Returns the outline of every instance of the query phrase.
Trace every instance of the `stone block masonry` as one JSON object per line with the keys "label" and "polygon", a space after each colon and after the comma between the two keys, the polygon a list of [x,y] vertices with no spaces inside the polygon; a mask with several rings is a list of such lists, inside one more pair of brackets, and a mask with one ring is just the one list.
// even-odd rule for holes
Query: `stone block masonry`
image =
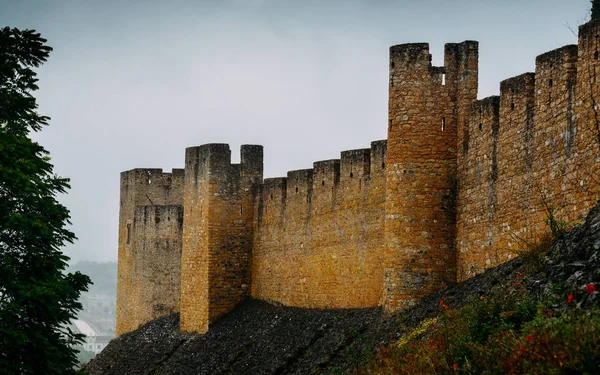
{"label": "stone block masonry", "polygon": [[288,172],[287,178],[266,179],[258,202],[257,228],[254,245],[252,276],[252,297],[290,306],[321,308],[344,308],[378,306],[381,298],[384,205],[385,189],[385,165],[386,141],[373,142],[370,149],[353,150],[342,152],[341,159],[316,162],[313,169]]}
{"label": "stone block masonry", "polygon": [[548,207],[559,222],[576,223],[596,204],[600,187],[600,20],[580,26],[578,43],[537,56],[535,71],[507,79],[500,83],[500,95],[477,100],[478,70],[478,42],[448,43],[444,50],[444,67],[433,67],[427,43],[397,45],[390,48],[389,115],[387,140],[372,142],[370,148],[342,152],[339,159],[314,162],[313,168],[288,172],[287,177],[263,179],[263,148],[252,145],[241,146],[241,164],[232,164],[228,144],[210,144],[186,149],[185,167],[166,174],[159,169],[136,169],[122,173],[119,230],[119,271],[117,303],[117,334],[128,332],[157,317],[176,311],[181,311],[180,329],[185,332],[206,333],[212,323],[248,296],[283,305],[322,309],[382,306],[387,313],[407,308],[423,297],[447,285],[474,276],[517,255],[524,245],[548,237]]}
{"label": "stone block masonry", "polygon": [[119,235],[116,330],[117,335],[134,330],[147,321],[170,312],[178,311],[179,299],[181,248],[184,170],[175,168],[171,173],[163,173],[162,169],[135,169],[121,174],[121,188],[119,226]]}
{"label": "stone block masonry", "polygon": [[465,102],[472,102],[476,99],[478,59],[478,42],[468,41],[460,44],[446,44],[445,49],[444,67],[432,67],[428,44],[423,43],[398,45],[390,48],[389,116],[385,209],[384,252],[383,264],[384,274],[382,303],[385,311],[392,311],[409,307],[417,300],[443,287],[456,280],[456,254],[455,247],[456,213],[457,137],[458,129],[465,130],[466,109]]}
{"label": "stone block masonry", "polygon": [[456,243],[457,247],[458,280],[463,280],[505,261],[522,251],[527,243],[535,242],[551,235],[549,226],[545,222],[549,214],[546,208],[550,208],[556,220],[571,224],[582,221],[586,213],[597,203],[600,186],[600,131],[598,111],[600,62],[598,56],[600,45],[600,22],[593,21],[579,28],[579,45],[570,45],[537,56],[535,73],[527,73],[502,81],[500,89],[500,97],[487,98],[472,104],[468,123],[469,135],[463,154],[463,164],[459,169],[459,188]]}
{"label": "stone block masonry", "polygon": [[254,209],[263,170],[263,146],[244,145],[241,149],[241,164],[231,164],[231,154],[228,144],[210,144],[204,146],[188,148],[186,152],[185,184],[184,193],[184,219],[182,265],[181,274],[181,330],[185,332],[205,333],[208,329],[209,324],[228,311],[250,294],[252,250],[254,234]]}

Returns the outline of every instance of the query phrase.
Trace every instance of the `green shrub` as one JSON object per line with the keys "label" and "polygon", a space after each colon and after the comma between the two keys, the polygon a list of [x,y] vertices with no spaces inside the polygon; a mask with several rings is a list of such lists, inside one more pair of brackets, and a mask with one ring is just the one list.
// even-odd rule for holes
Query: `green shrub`
{"label": "green shrub", "polygon": [[537,298],[529,294],[522,282],[524,278],[519,274],[515,280],[503,288],[495,290],[491,295],[473,300],[461,309],[454,309],[440,300],[441,317],[428,333],[415,340],[380,348],[375,360],[362,367],[361,372],[371,374],[490,374],[598,374],[600,367],[600,309],[596,306],[585,311],[577,306],[578,294],[584,292],[569,291],[562,287],[557,287],[547,297]]}

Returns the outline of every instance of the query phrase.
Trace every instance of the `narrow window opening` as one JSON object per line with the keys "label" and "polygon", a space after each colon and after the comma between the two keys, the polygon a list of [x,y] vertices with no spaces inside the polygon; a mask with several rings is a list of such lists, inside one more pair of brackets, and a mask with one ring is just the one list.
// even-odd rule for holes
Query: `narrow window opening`
{"label": "narrow window opening", "polygon": [[597,51],[595,51],[594,55],[594,59],[597,60],[599,59],[599,52]]}
{"label": "narrow window opening", "polygon": [[148,184],[151,184],[152,183],[151,179],[148,179]]}
{"label": "narrow window opening", "polygon": [[553,80],[551,79],[549,79],[549,87],[551,88],[553,85]]}
{"label": "narrow window opening", "polygon": [[513,103],[511,103],[511,110],[514,110],[515,106],[515,104]]}
{"label": "narrow window opening", "polygon": [[297,194],[299,190],[298,191],[298,187],[297,188],[296,186],[295,191]]}
{"label": "narrow window opening", "polygon": [[446,75],[444,72],[442,75],[442,85],[445,86],[446,84]]}
{"label": "narrow window opening", "polygon": [[126,230],[127,228],[126,237],[126,244],[129,245],[130,245],[131,241],[131,223],[127,223]]}
{"label": "narrow window opening", "polygon": [[479,123],[478,127],[481,132],[482,129],[482,123]]}
{"label": "narrow window opening", "polygon": [[362,186],[362,182],[363,181],[359,180],[359,187],[358,185],[359,192],[361,190]]}
{"label": "narrow window opening", "polygon": [[325,182],[323,179],[322,184],[322,186],[325,186]]}
{"label": "narrow window opening", "polygon": [[239,210],[240,216],[243,215],[243,207],[244,206],[240,205],[240,209]]}
{"label": "narrow window opening", "polygon": [[381,167],[383,169],[385,169],[385,162],[382,162]]}
{"label": "narrow window opening", "polygon": [[353,178],[353,172],[350,172],[350,178]]}
{"label": "narrow window opening", "polygon": [[442,119],[442,131],[445,131],[446,121],[444,116]]}
{"label": "narrow window opening", "polygon": [[273,200],[273,194],[271,194],[270,197],[271,200]]}

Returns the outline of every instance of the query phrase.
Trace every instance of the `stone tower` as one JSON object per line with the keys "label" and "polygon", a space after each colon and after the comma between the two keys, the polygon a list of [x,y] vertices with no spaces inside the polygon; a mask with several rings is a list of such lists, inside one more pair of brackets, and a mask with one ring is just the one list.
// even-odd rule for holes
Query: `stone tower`
{"label": "stone tower", "polygon": [[136,329],[141,325],[157,317],[179,311],[179,298],[181,258],[181,235],[183,227],[183,193],[184,169],[175,169],[170,173],[163,173],[162,169],[135,169],[121,173],[118,257],[118,279],[116,313],[116,334],[119,335]]}
{"label": "stone tower", "polygon": [[477,99],[478,71],[478,42],[466,41],[459,44],[446,44],[445,49],[444,67],[432,67],[428,43],[396,45],[390,48],[388,148],[386,159],[387,175],[385,214],[384,271],[382,302],[385,311],[393,311],[411,306],[418,300],[456,280],[455,225],[456,215],[457,163],[457,149],[468,135],[466,125],[470,104]]}
{"label": "stone tower", "polygon": [[209,324],[225,313],[229,311],[250,294],[254,212],[255,203],[262,180],[263,166],[263,146],[245,145],[241,146],[241,164],[231,164],[231,153],[228,144],[208,144],[186,149],[184,193],[184,214],[183,243],[181,265],[181,314],[180,327],[181,331],[203,333],[207,332]]}

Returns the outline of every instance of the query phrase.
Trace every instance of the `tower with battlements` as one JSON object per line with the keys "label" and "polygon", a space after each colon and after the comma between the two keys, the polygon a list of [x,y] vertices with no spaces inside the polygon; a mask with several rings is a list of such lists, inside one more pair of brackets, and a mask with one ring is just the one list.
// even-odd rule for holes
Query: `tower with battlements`
{"label": "tower with battlements", "polygon": [[534,71],[501,81],[500,95],[478,100],[478,42],[468,41],[444,46],[444,67],[433,67],[428,44],[407,44],[390,47],[388,140],[371,142],[369,148],[343,151],[338,159],[314,162],[313,168],[288,172],[286,177],[263,179],[263,147],[252,145],[241,146],[241,164],[232,164],[228,144],[210,144],[186,149],[185,168],[166,173],[159,169],[135,169],[122,173],[119,228],[119,259],[117,309],[117,334],[124,334],[159,316],[179,312],[182,332],[207,333],[210,325],[249,296],[277,304],[310,308],[350,308],[382,306],[386,313],[410,308],[416,301],[450,284],[474,276],[517,255],[523,242],[536,241],[548,235],[548,207],[557,220],[575,224],[597,203],[600,186],[600,20],[579,27],[579,43],[538,55]]}

